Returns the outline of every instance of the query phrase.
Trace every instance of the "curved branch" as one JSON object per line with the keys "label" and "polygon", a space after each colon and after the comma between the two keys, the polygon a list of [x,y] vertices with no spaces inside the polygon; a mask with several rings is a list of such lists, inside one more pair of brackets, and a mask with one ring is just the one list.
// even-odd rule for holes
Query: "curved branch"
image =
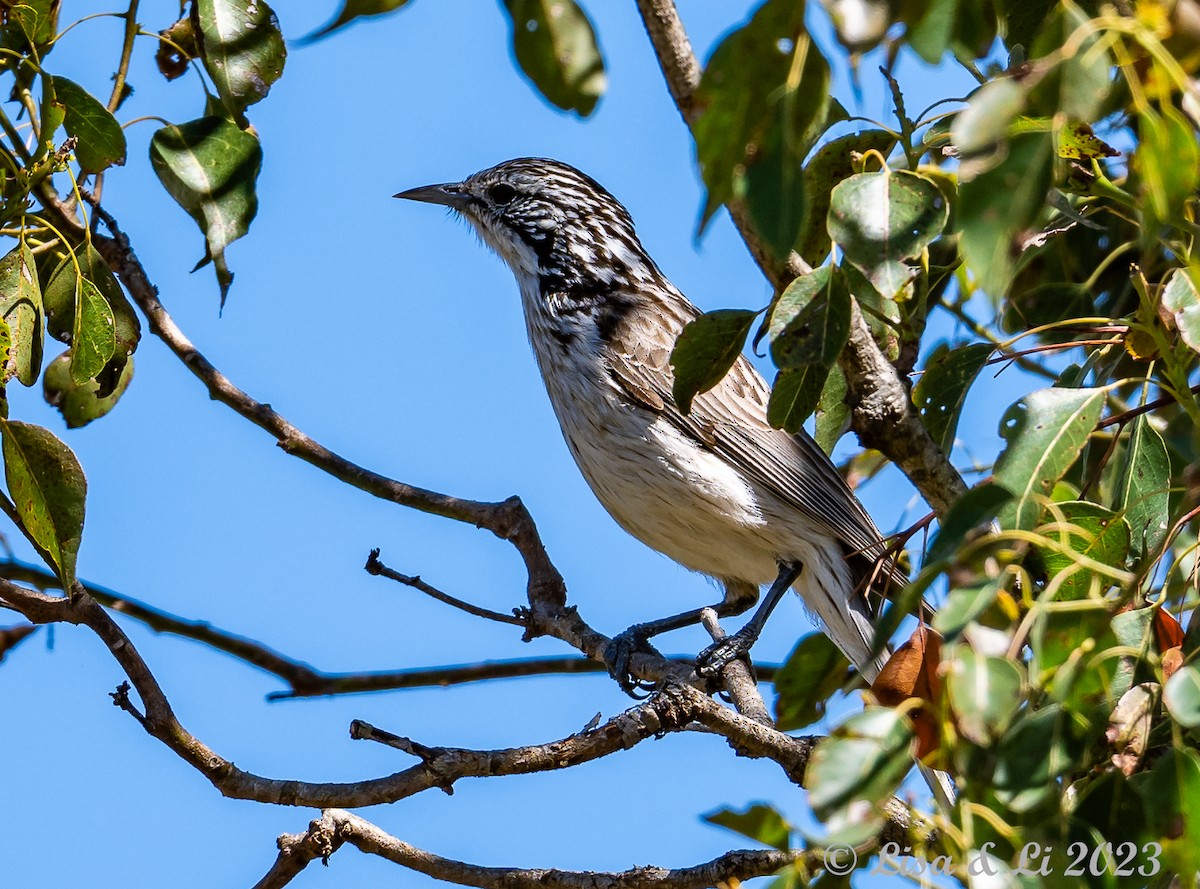
{"label": "curved branch", "polygon": [[791,863],[819,866],[819,854],[809,851],[744,850],[730,852],[703,864],[677,869],[648,866],[613,873],[490,867],[443,858],[404,842],[352,813],[328,808],[304,833],[280,836],[277,841],[279,855],[269,872],[255,885],[254,889],[281,889],[315,859],[325,861],[345,843],[399,865],[442,881],[485,889],[702,889],[775,873]]}
{"label": "curved branch", "polygon": [[[965,482],[926,430],[912,405],[907,388],[879,348],[856,305],[853,309],[850,340],[839,361],[848,383],[848,402],[852,409],[852,427],[864,446],[878,449],[896,464],[940,515],[966,490]],[[702,73],[673,0],[637,0],[637,5],[671,95],[685,122],[692,128],[701,110],[694,100],[695,91]],[[794,252],[783,264],[774,259],[758,236],[743,203],[731,200],[727,205],[731,218],[759,267],[777,291],[811,268]]]}

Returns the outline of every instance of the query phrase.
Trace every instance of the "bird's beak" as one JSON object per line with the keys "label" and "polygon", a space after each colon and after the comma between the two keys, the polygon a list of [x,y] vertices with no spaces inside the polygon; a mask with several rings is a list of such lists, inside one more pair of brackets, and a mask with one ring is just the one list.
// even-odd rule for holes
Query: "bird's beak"
{"label": "bird's beak", "polygon": [[397,193],[393,197],[397,198],[442,205],[458,210],[463,210],[470,204],[471,198],[464,190],[460,183],[449,183],[418,187]]}

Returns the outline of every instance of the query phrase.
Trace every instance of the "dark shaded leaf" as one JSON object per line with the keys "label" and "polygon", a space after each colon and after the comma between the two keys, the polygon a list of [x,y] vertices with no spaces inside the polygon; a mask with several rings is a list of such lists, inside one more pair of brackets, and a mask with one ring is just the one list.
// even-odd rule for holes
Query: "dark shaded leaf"
{"label": "dark shaded leaf", "polygon": [[7,352],[0,375],[0,385],[15,377],[25,386],[33,385],[41,368],[44,331],[43,303],[33,254],[23,242],[0,260],[0,318],[6,323],[9,333]]}
{"label": "dark shaded leaf", "polygon": [[804,182],[806,209],[803,228],[797,242],[797,251],[810,265],[817,266],[828,254],[832,243],[828,233],[827,220],[833,187],[855,173],[852,154],[877,151],[886,158],[897,142],[895,134],[887,131],[874,129],[844,136],[829,142],[819,148],[804,169]]}
{"label": "dark shaded leaf", "polygon": [[1132,533],[1132,549],[1139,559],[1155,554],[1165,539],[1169,524],[1169,491],[1171,476],[1171,466],[1165,443],[1146,415],[1141,415],[1133,422],[1115,497],[1115,507],[1123,513]]}
{"label": "dark shaded leaf", "polygon": [[957,4],[956,0],[931,0],[923,5],[923,11],[919,14],[913,14],[906,30],[906,42],[923,60],[932,65],[939,64],[948,47],[953,33]]}
{"label": "dark shaded leaf", "polygon": [[830,369],[820,365],[804,365],[796,368],[780,371],[775,378],[768,404],[767,419],[774,428],[781,428],[792,434],[798,434],[803,428],[804,421],[816,410]]}
{"label": "dark shaded leaf", "polygon": [[504,0],[504,6],[511,18],[513,51],[520,68],[539,92],[553,105],[565,111],[571,111],[585,117],[591,114],[606,87],[604,62],[597,44],[594,29],[585,12],[572,0]]}
{"label": "dark shaded leaf", "polygon": [[1058,789],[1054,779],[1071,769],[1080,746],[1071,725],[1071,717],[1056,703],[1035,711],[1028,711],[1013,723],[1000,741],[994,776],[996,796],[1015,812],[1029,811]]}
{"label": "dark shaded leaf", "polygon": [[1028,48],[1050,13],[1057,5],[1057,0],[1019,0],[1002,4],[1001,19],[1005,27],[1005,42],[1010,50],[1018,45]]}
{"label": "dark shaded leaf", "polygon": [[75,565],[84,523],[86,483],[81,467],[72,451],[45,428],[17,421],[0,420],[6,481],[9,495],[15,506],[25,532],[50,558],[66,590],[71,590],[75,577]]}
{"label": "dark shaded leaf", "polygon": [[206,252],[197,269],[212,260],[215,267],[223,304],[233,277],[225,261],[225,248],[246,233],[257,211],[256,181],[261,167],[262,153],[258,138],[221,117],[206,117],[183,124],[163,127],[153,135],[150,147],[151,161],[156,173],[168,192],[199,225],[206,238]]}
{"label": "dark shaded leaf", "polygon": [[116,349],[115,322],[111,308],[103,295],[93,282],[85,278],[78,278],[77,283],[75,322],[71,343],[74,359],[71,364],[72,379],[78,386],[96,378],[112,358]]}
{"label": "dark shaded leaf", "polygon": [[1200,843],[1195,842],[1200,826],[1200,757],[1195,750],[1177,747],[1166,751],[1147,774],[1135,776],[1135,786],[1144,799],[1154,802],[1145,808],[1150,834],[1162,843],[1162,870],[1167,873],[1175,872],[1178,881],[1185,886],[1193,885],[1200,866]]}
{"label": "dark shaded leaf", "polygon": [[986,578],[966,586],[958,587],[951,590],[944,604],[939,608],[932,621],[933,628],[949,641],[958,635],[967,625],[985,612],[996,600],[1000,592],[999,580]]}
{"label": "dark shaded leaf", "polygon": [[927,563],[933,563],[950,557],[970,532],[992,519],[1013,499],[1014,495],[1001,485],[989,481],[972,488],[956,500],[947,514],[940,520],[938,533],[930,545],[926,559]]}
{"label": "dark shaded leaf", "polygon": [[203,62],[221,98],[235,117],[240,116],[246,108],[264,98],[272,85],[282,74],[286,56],[286,47],[274,12],[264,0],[195,0],[200,28]]}
{"label": "dark shaded leaf", "polygon": [[781,851],[787,851],[790,847],[791,827],[778,811],[766,804],[756,803],[741,812],[730,809],[721,809],[701,816],[706,822],[728,829],[763,844]]}
{"label": "dark shaded leaf", "polygon": [[722,380],[743,349],[747,335],[757,313],[749,310],[724,309],[704,314],[689,323],[681,333],[670,356],[670,363],[674,371],[673,397],[680,408],[686,415],[690,410],[694,396],[710,389]]}
{"label": "dark shaded leaf", "polygon": [[951,349],[946,342],[937,346],[926,362],[924,371],[913,390],[913,401],[924,424],[932,437],[946,455],[950,454],[954,443],[960,414],[968,391],[979,372],[985,365],[993,350],[993,346],[985,343],[968,344]]}
{"label": "dark shaded leaf", "polygon": [[370,17],[382,15],[398,10],[407,4],[410,0],[343,0],[341,8],[330,23],[303,38],[302,43],[312,42],[325,36],[349,24],[359,17]]}
{"label": "dark shaded leaf", "polygon": [[[1100,46],[1100,33],[1094,28],[1082,38],[1072,41],[1073,52],[1060,59],[1048,73],[1034,84],[1030,92],[1030,103],[1036,113],[1048,117],[1059,115],[1079,121],[1090,122],[1102,114],[1109,90],[1113,61],[1108,51]],[[1075,4],[1060,4],[1046,19],[1037,37],[1030,47],[1029,58],[1039,60],[1063,56],[1064,43],[1089,21],[1090,15]]]}
{"label": "dark shaded leaf", "polygon": [[111,411],[127,387],[133,375],[133,358],[125,361],[115,387],[111,393],[103,397],[99,395],[100,386],[95,380],[89,380],[81,385],[75,382],[71,365],[71,352],[61,355],[49,364],[43,376],[43,392],[46,401],[60,411],[68,428],[79,428]]}
{"label": "dark shaded leaf", "polygon": [[83,173],[96,173],[115,165],[124,165],[126,158],[126,139],[120,124],[102,103],[77,84],[63,77],[53,77],[53,87],[58,103],[64,107],[64,125],[67,133],[78,140],[74,152]]}
{"label": "dark shaded leaf", "polygon": [[770,348],[773,361],[782,371],[805,365],[814,365],[827,368],[835,362],[848,341],[850,329],[850,297],[840,270],[831,266],[823,266],[797,278],[788,285],[773,307],[769,324]]}
{"label": "dark shaded leaf", "polygon": [[[32,53],[39,58],[44,58],[53,47],[52,42],[57,35],[60,0],[20,0],[20,2],[4,2],[7,25],[2,31],[3,39],[0,43],[4,49],[11,50],[18,54]],[[0,53],[0,70],[10,70],[17,61],[8,53]]]}
{"label": "dark shaded leaf", "polygon": [[827,699],[839,689],[847,677],[850,662],[822,631],[806,635],[798,642],[775,677],[774,686],[777,695],[775,703],[776,728],[780,731],[789,731],[810,725],[825,715]]}
{"label": "dark shaded leaf", "polygon": [[1013,138],[1009,144],[1007,157],[997,165],[960,186],[956,218],[961,237],[960,248],[965,262],[983,290],[996,297],[1004,296],[1011,282],[1020,250],[1018,238],[1032,226],[1042,212],[1050,185],[1054,150],[1050,134],[1028,134]]}
{"label": "dark shaded leaf", "polygon": [[928,178],[911,171],[885,171],[858,174],[843,181],[833,189],[828,217],[829,234],[834,242],[841,246],[848,260],[861,267],[870,268],[919,256],[926,246],[940,234],[947,220],[948,208],[942,191]]}
{"label": "dark shaded leaf", "polygon": [[817,406],[814,433],[814,439],[818,445],[827,455],[831,455],[835,446],[845,429],[850,410],[846,400],[848,392],[846,379],[840,367],[836,363],[830,367]]}
{"label": "dark shaded leaf", "polygon": [[1079,455],[1096,425],[1105,401],[1105,390],[1096,388],[1064,389],[1051,388],[1034,391],[1009,409],[1001,423],[1000,434],[1008,443],[996,464],[994,475],[996,482],[1014,493],[1017,501],[1002,514],[1002,521],[1006,527],[1029,529],[1037,524],[1051,491]]}

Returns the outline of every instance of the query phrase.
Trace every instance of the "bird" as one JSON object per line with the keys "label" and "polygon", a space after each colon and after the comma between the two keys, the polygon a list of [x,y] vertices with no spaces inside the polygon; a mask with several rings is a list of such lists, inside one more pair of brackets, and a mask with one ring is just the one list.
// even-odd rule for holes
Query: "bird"
{"label": "bird", "polygon": [[[869,683],[877,676],[886,656],[875,649],[874,626],[882,590],[907,582],[874,522],[829,458],[805,431],[794,435],[771,426],[766,417],[770,386],[743,354],[716,386],[696,396],[686,413],[673,398],[672,349],[683,328],[702,314],[662,273],[641,243],[629,212],[608,190],[580,170],[554,159],[525,157],[506,161],[456,182],[410,188],[394,197],[447,207],[466,220],[515,275],[530,343],[567,445],[587,483],[614,520],[631,535],[685,567],[718,580],[725,592],[715,609],[721,617],[744,613],[758,600],[762,586],[772,584],[758,611],[743,628],[700,654],[700,670],[712,675],[732,658],[746,655],[780,596],[793,587],[830,638]],[[610,668],[628,692],[636,686],[627,674],[630,653],[658,634],[699,621],[699,608],[636,625],[617,637]]]}

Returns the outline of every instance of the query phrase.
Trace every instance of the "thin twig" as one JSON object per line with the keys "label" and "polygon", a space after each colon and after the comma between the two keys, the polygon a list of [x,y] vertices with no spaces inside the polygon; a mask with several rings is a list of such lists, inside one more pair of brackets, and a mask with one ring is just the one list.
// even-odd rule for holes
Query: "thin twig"
{"label": "thin twig", "polygon": [[368,573],[377,576],[382,576],[415,589],[434,599],[471,615],[498,622],[525,627],[525,620],[513,614],[504,614],[480,607],[450,595],[426,583],[418,576],[409,576],[391,569],[379,560],[380,550],[376,548],[370,551],[368,559],[364,567]]}

